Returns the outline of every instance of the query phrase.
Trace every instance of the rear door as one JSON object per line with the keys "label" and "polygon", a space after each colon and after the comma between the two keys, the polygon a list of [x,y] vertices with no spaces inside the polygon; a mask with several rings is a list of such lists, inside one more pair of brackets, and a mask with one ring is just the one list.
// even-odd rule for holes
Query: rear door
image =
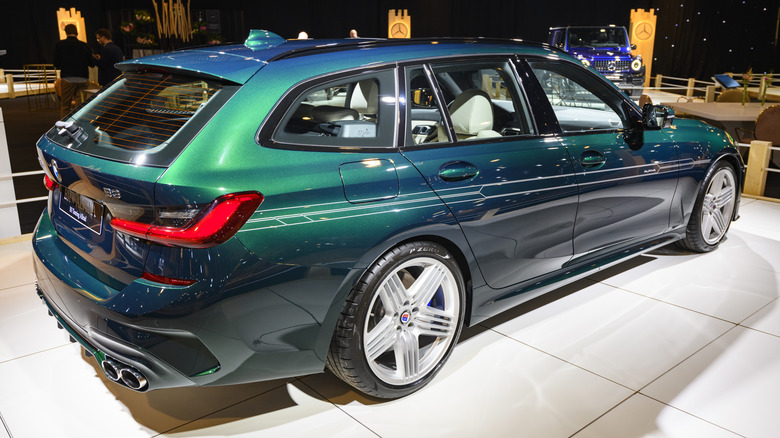
{"label": "rear door", "polygon": [[516,80],[514,68],[507,59],[486,58],[468,61],[435,63],[428,66],[410,66],[405,69],[407,139],[404,154],[424,176],[431,187],[446,204],[459,221],[488,285],[494,288],[503,288],[560,269],[572,256],[572,234],[577,205],[577,189],[569,155],[555,137],[542,135],[530,116],[529,105]]}

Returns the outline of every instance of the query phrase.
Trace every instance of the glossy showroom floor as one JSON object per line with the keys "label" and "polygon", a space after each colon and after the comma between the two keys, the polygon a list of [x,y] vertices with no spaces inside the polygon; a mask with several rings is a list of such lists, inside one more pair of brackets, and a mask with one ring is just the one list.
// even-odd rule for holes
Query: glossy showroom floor
{"label": "glossy showroom floor", "polygon": [[91,359],[84,358],[77,344],[70,344],[35,295],[29,239],[0,246],[0,409],[3,425],[0,437],[298,437],[620,437],[776,437],[780,428],[780,285],[780,204],[747,199],[742,202],[741,219],[733,224],[728,240],[714,253],[694,256],[668,247],[597,274],[466,331],[446,367],[428,387],[413,396],[390,402],[377,402],[360,396],[329,374],[231,387],[165,390],[139,394],[108,382]]}

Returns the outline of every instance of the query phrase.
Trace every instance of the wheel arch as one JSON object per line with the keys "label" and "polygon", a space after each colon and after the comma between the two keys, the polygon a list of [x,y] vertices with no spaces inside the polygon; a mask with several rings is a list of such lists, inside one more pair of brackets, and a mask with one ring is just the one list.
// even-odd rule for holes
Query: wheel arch
{"label": "wheel arch", "polygon": [[[741,193],[744,188],[745,176],[745,166],[741,158],[736,150],[725,150],[714,160],[711,166],[714,166],[721,162],[726,162],[734,169],[737,180],[737,185],[738,189],[735,194],[737,198],[735,204],[732,220],[736,220],[739,216],[739,206],[741,198]],[[702,179],[702,184],[705,182]]]}
{"label": "wheel arch", "polygon": [[472,305],[473,281],[473,277],[472,268],[466,256],[459,246],[454,242],[441,236],[431,234],[429,235],[422,235],[406,239],[387,249],[389,251],[398,246],[417,241],[429,241],[443,246],[454,258],[463,278],[464,286],[465,303],[464,316],[464,326],[470,326]]}
{"label": "wheel arch", "polygon": [[[316,355],[324,360],[327,354],[330,341],[334,335],[338,319],[343,309],[346,300],[353,287],[367,275],[366,271],[384,255],[395,248],[408,243],[418,241],[429,241],[443,246],[454,258],[463,278],[465,299],[464,308],[464,326],[471,326],[471,319],[474,283],[482,281],[475,261],[470,255],[468,246],[462,233],[458,230],[453,236],[445,236],[445,234],[423,233],[383,241],[383,245],[375,247],[366,252],[365,256],[355,264],[342,283],[331,304],[328,312],[322,323],[321,332],[316,345]],[[459,243],[457,239],[463,239]]]}
{"label": "wheel arch", "polygon": [[[472,294],[474,287],[474,283],[482,281],[476,262],[471,254],[464,236],[459,230],[454,236],[445,236],[444,234],[422,233],[388,241],[380,248],[367,252],[367,256],[358,263],[362,272],[355,279],[351,287],[366,275],[366,270],[375,263],[383,256],[395,248],[412,242],[429,241],[441,245],[454,257],[463,277],[466,298],[464,318],[464,326],[470,326],[472,303]],[[461,243],[454,240],[462,238]]]}

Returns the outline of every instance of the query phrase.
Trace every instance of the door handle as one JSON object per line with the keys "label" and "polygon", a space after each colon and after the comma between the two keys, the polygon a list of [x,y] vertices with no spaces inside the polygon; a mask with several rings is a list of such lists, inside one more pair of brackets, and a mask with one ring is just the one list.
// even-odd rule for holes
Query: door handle
{"label": "door handle", "polygon": [[477,167],[473,164],[461,161],[447,163],[441,166],[439,170],[439,177],[446,182],[456,182],[470,179],[476,176],[479,172]]}
{"label": "door handle", "polygon": [[606,157],[601,153],[597,151],[593,150],[587,150],[582,153],[580,157],[580,161],[581,165],[585,168],[598,168],[603,166],[606,162]]}

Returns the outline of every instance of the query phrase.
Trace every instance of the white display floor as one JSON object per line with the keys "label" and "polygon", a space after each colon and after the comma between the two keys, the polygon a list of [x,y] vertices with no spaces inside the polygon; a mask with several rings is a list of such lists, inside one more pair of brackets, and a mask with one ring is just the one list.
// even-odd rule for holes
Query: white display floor
{"label": "white display floor", "polygon": [[83,356],[79,345],[70,343],[35,295],[30,239],[0,246],[0,409],[2,438],[77,437],[430,437],[776,437],[780,428],[780,274],[780,204],[744,198],[739,221],[733,224],[727,241],[712,254],[692,255],[669,247],[599,273],[465,331],[448,364],[430,385],[415,395],[391,402],[369,401],[328,373],[287,380],[218,388],[178,389],[136,393],[105,380],[94,361]]}

